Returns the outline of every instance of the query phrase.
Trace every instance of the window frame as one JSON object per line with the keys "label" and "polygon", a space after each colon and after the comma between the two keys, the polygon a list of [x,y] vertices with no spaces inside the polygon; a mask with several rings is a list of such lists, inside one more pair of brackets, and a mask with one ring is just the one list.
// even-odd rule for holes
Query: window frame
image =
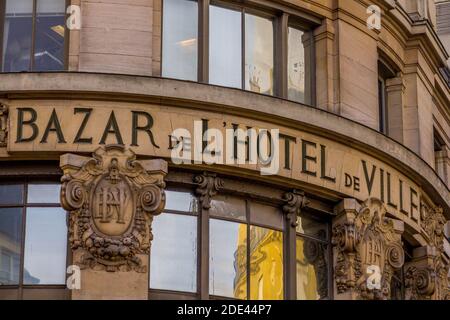
{"label": "window frame", "polygon": [[[235,298],[212,295],[209,291],[209,273],[210,219],[247,224],[247,229],[252,225],[283,232],[283,300],[296,300],[296,227],[292,225],[281,209],[285,203],[282,198],[286,190],[280,186],[260,184],[258,189],[254,191],[254,182],[232,177],[220,176],[225,183],[224,186],[216,195],[239,197],[246,202],[246,220],[210,215],[209,209],[202,208],[200,201],[198,206],[197,257],[197,292],[193,293],[149,288],[148,300],[172,299],[189,300],[236,300]],[[328,273],[328,299],[333,299],[332,256],[331,234],[332,228],[331,222],[333,215],[332,209],[334,205],[332,202],[324,202],[309,196],[310,204],[301,211],[305,214],[327,225]],[[279,209],[282,216],[282,229],[259,223],[250,223],[250,201],[271,206]],[[173,170],[166,176],[167,190],[175,190],[191,191],[194,196],[195,192],[197,185],[192,181],[196,174],[189,170],[177,171]],[[248,231],[247,241],[250,240]],[[251,289],[247,284],[247,290]],[[248,263],[250,260],[247,253]],[[216,199],[213,195],[212,200]],[[247,291],[248,299],[250,296]]]}
{"label": "window frame", "polygon": [[[39,175],[35,177],[2,177],[0,171],[0,184],[5,185],[9,185],[20,184],[22,188],[22,192],[23,198],[21,204],[0,204],[0,208],[21,208],[21,234],[20,243],[19,280],[18,284],[8,285],[0,285],[0,299],[11,295],[15,295],[14,299],[26,299],[28,296],[38,298],[42,297],[45,298],[67,299],[70,294],[65,284],[24,284],[24,270],[27,214],[27,208],[61,208],[61,204],[55,203],[28,203],[27,199],[28,195],[28,186],[31,184],[59,184],[60,182],[57,177]],[[72,262],[72,257],[70,253],[69,233],[67,231],[66,238],[67,242],[66,249],[66,269]],[[68,213],[66,213],[66,224],[68,224]]]}
{"label": "window frame", "polygon": [[[64,65],[62,70],[54,71],[34,71],[34,61],[35,41],[36,27],[37,5],[37,0],[29,0],[33,1],[32,24],[31,42],[30,55],[30,66],[26,72],[62,72],[68,70],[68,66],[69,40],[70,33],[66,25],[64,28],[64,58]],[[3,60],[4,46],[3,48],[4,40],[4,29],[6,14],[6,0],[0,0],[0,73],[9,73],[3,71]],[[65,9],[64,17],[66,21],[68,17],[67,11],[66,11],[71,1],[69,0],[61,0],[64,1]]]}
{"label": "window frame", "polygon": [[[241,88],[232,88],[239,90],[259,94],[245,89],[245,14],[247,13],[261,17],[272,19],[273,25],[273,62],[274,66],[273,83],[273,92],[271,96],[281,98],[296,103],[300,103],[293,100],[288,100],[288,27],[297,28],[310,35],[311,41],[308,54],[305,49],[305,64],[311,65],[309,79],[305,79],[305,93],[310,97],[310,102],[306,101],[302,104],[316,106],[316,89],[315,80],[316,76],[315,43],[313,35],[313,29],[321,25],[322,21],[315,16],[306,12],[284,4],[267,1],[249,0],[244,2],[236,0],[197,0],[198,6],[198,30],[197,34],[198,38],[197,59],[197,82],[211,85],[209,79],[209,6],[213,5],[227,9],[239,11],[242,17],[241,34],[241,73],[242,79],[241,84]],[[161,57],[160,66],[162,78],[162,68],[164,56],[163,49],[163,30],[161,33]],[[164,2],[161,11],[161,22],[164,18]],[[306,56],[310,56],[307,61]],[[310,91],[306,93],[306,88]]]}

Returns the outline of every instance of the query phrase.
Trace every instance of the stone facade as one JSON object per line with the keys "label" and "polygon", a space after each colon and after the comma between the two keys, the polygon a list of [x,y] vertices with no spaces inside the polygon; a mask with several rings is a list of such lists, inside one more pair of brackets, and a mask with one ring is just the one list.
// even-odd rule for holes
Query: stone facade
{"label": "stone facade", "polygon": [[[408,0],[389,1],[315,0],[255,1],[258,5],[299,16],[310,16],[312,21],[314,107],[273,97],[204,84],[161,78],[163,0],[71,0],[69,4],[81,7],[81,29],[68,31],[67,73],[0,73],[0,177],[6,180],[11,173],[1,165],[33,160],[61,161],[61,206],[69,212],[69,259],[81,268],[82,290],[71,291],[71,299],[148,299],[153,217],[164,211],[167,176],[170,183],[191,186],[200,200],[200,214],[208,216],[212,200],[223,192],[264,194],[285,216],[286,236],[295,242],[297,221],[303,209],[327,212],[331,222],[332,277],[328,296],[324,253],[315,247],[305,254],[317,272],[321,298],[383,300],[392,299],[395,274],[404,272],[404,299],[449,299],[450,141],[450,87],[445,75],[450,47],[445,16],[450,9],[446,1]],[[279,129],[285,137],[280,146],[282,166],[276,175],[260,176],[260,165],[238,164],[174,164],[171,158],[171,133],[176,127],[195,132],[194,121],[201,122],[224,133],[235,125],[254,128]],[[379,80],[381,63],[392,72],[386,79],[387,129],[380,134]],[[381,9],[381,29],[368,28],[366,22],[370,14],[367,8],[372,3]],[[202,269],[209,261],[201,257],[199,282],[208,282],[208,274]],[[285,283],[285,298],[294,298],[295,284]],[[180,178],[186,170],[195,179]],[[210,296],[203,291],[196,297],[206,299]],[[277,192],[262,191],[268,184]],[[203,243],[200,250],[208,255],[208,247]],[[295,249],[285,253],[291,260]],[[413,249],[406,253],[406,241]],[[295,274],[292,265],[285,269]],[[248,182],[245,188],[239,180]]]}

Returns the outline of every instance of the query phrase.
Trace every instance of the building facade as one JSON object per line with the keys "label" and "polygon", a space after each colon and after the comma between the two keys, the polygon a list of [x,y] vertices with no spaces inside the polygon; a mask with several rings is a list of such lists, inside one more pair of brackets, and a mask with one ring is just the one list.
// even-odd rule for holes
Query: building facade
{"label": "building facade", "polygon": [[1,62],[0,85],[0,299],[331,299],[372,300],[449,299],[450,233],[450,135],[449,9],[448,1],[418,0],[71,0],[1,0],[0,7]]}

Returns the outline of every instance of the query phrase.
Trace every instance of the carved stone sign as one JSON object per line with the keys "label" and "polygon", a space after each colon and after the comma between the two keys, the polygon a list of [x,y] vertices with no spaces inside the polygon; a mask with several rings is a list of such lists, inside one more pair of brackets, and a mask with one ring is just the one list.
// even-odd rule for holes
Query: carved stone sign
{"label": "carved stone sign", "polygon": [[92,159],[71,154],[66,154],[61,157],[61,166],[64,172],[62,179],[61,201],[64,208],[70,212],[69,226],[70,244],[73,250],[82,250],[81,260],[75,262],[83,268],[90,267],[97,270],[146,272],[146,266],[140,259],[139,254],[148,254],[152,238],[151,229],[151,224],[153,217],[161,212],[165,204],[164,183],[163,179],[167,171],[167,162],[160,160],[137,161],[133,152],[117,145],[111,145],[95,150]]}
{"label": "carved stone sign", "polygon": [[[312,186],[322,188],[327,192],[331,190],[362,201],[371,197],[377,197],[384,203],[388,212],[406,223],[418,233],[423,232],[421,225],[420,204],[427,196],[418,185],[403,172],[393,167],[387,162],[371,156],[346,144],[301,130],[273,124],[269,121],[259,121],[241,116],[237,117],[221,113],[191,110],[175,107],[99,101],[39,101],[27,100],[27,103],[12,100],[8,106],[8,129],[6,155],[45,153],[46,157],[66,152],[78,152],[91,153],[99,147],[109,144],[119,144],[131,148],[137,155],[172,159],[172,151],[180,144],[183,150],[190,150],[193,160],[196,155],[194,150],[204,150],[209,141],[203,140],[207,129],[222,131],[223,143],[228,143],[226,130],[235,130],[248,128],[273,130],[279,128],[279,165],[278,176],[306,183]],[[242,148],[240,143],[231,140],[234,154],[242,150],[248,154],[250,141]],[[260,165],[242,164],[235,163],[225,165],[260,171]],[[177,138],[174,134],[175,129],[185,129],[184,134]],[[95,202],[104,201],[97,198]],[[2,134],[0,128],[0,144]]]}

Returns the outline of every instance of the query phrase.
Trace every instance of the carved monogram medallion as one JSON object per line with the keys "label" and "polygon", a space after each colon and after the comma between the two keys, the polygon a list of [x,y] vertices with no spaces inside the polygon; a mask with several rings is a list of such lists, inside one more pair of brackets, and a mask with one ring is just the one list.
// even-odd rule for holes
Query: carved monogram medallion
{"label": "carved monogram medallion", "polygon": [[151,229],[151,224],[153,217],[161,212],[165,204],[164,183],[163,178],[167,171],[167,165],[164,161],[158,160],[137,161],[133,152],[125,149],[121,146],[109,146],[96,150],[92,159],[69,154],[61,156],[61,165],[64,171],[62,182],[61,198],[63,207],[70,212],[69,229],[71,246],[73,250],[84,250],[79,262],[81,268],[90,267],[98,270],[117,271],[129,271],[146,272],[147,268],[142,263],[139,254],[148,254],[152,238]]}
{"label": "carved monogram medallion", "polygon": [[[344,215],[340,217],[340,221],[333,228],[333,237],[332,242],[335,248],[335,254],[336,258],[335,269],[336,286],[338,294],[342,294],[350,290],[360,299],[390,299],[391,285],[391,279],[395,271],[403,266],[405,259],[401,238],[402,228],[395,228],[394,220],[386,217],[386,210],[384,205],[379,199],[369,198],[358,208],[344,209]],[[367,284],[372,275],[375,282],[373,288]]]}

